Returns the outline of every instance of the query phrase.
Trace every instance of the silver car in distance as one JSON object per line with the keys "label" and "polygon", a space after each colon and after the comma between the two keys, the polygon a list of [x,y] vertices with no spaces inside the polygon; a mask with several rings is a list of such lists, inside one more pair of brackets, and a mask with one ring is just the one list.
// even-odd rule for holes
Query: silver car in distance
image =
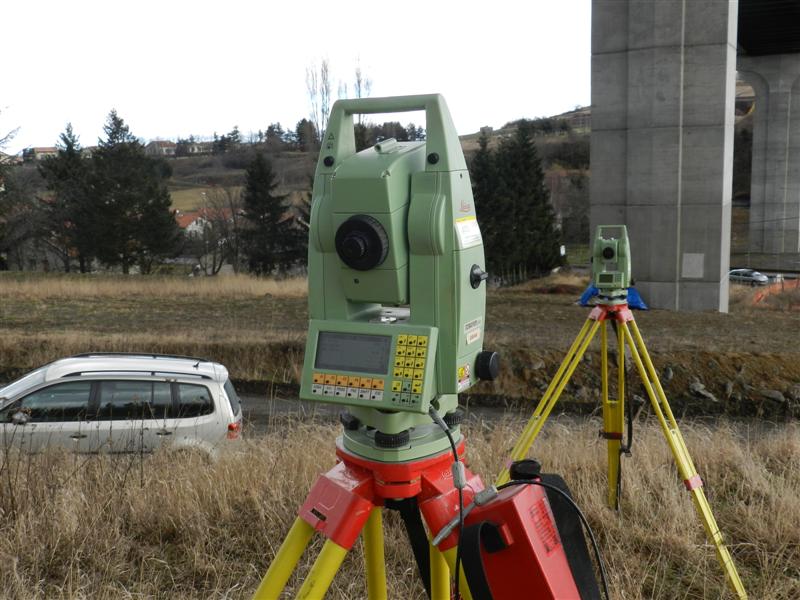
{"label": "silver car in distance", "polygon": [[41,367],[0,389],[0,422],[3,447],[15,447],[27,452],[38,452],[49,447],[60,447],[80,453],[148,453],[168,444],[171,449],[197,451],[213,459],[223,450],[233,447],[240,438],[242,421],[240,401],[223,365],[200,358],[166,355],[111,353],[88,353],[58,360]]}

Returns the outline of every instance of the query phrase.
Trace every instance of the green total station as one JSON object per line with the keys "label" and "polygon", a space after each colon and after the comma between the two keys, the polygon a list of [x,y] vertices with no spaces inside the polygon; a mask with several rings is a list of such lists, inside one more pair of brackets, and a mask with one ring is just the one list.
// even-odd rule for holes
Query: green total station
{"label": "green total station", "polygon": [[[432,95],[340,100],[333,105],[315,173],[311,210],[308,270],[310,318],[300,395],[305,400],[346,405],[348,410],[342,414],[344,448],[358,455],[384,461],[412,460],[447,449],[449,441],[428,415],[431,406],[456,430],[458,395],[483,378],[492,379],[498,372],[497,354],[483,351],[486,289],[485,260],[469,176],[459,140],[442,95]],[[353,115],[415,111],[426,111],[427,141],[403,142],[389,139],[356,153]]]}

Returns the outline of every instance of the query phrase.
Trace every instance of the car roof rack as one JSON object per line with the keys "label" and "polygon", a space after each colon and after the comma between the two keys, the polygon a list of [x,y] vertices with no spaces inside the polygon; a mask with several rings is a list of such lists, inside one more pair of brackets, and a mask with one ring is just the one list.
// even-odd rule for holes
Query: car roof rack
{"label": "car roof rack", "polygon": [[196,357],[184,355],[164,354],[140,352],[87,352],[71,356],[70,358],[77,358],[100,357],[107,356],[151,358],[158,359],[176,359],[189,360],[199,362],[213,362],[208,359],[200,357]]}

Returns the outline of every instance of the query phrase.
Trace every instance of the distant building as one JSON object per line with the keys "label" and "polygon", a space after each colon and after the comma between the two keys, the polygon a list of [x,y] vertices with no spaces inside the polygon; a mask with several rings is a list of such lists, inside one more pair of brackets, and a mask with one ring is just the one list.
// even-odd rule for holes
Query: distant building
{"label": "distant building", "polygon": [[81,153],[82,157],[89,159],[91,158],[98,149],[98,146],[88,146],[90,147],[85,147],[81,149]]}
{"label": "distant building", "polygon": [[0,164],[14,165],[22,162],[22,158],[17,155],[11,155],[1,152],[0,153]]}
{"label": "distant building", "polygon": [[31,147],[23,150],[22,156],[23,162],[40,161],[50,157],[54,157],[58,155],[58,148],[54,147]]}
{"label": "distant building", "polygon": [[171,141],[163,140],[153,140],[145,146],[145,152],[148,156],[157,157],[174,157],[176,150],[176,143]]}

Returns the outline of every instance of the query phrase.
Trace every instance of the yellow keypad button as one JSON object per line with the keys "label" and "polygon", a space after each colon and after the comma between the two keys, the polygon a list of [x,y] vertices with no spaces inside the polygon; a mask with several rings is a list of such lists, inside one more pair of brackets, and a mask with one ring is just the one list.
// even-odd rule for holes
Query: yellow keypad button
{"label": "yellow keypad button", "polygon": [[371,378],[361,377],[359,380],[358,387],[362,389],[369,389],[371,386],[372,380]]}
{"label": "yellow keypad button", "polygon": [[397,344],[398,346],[407,344],[407,335],[398,335]]}
{"label": "yellow keypad button", "polygon": [[421,393],[422,391],[423,382],[418,380],[412,382],[412,393]]}
{"label": "yellow keypad button", "polygon": [[416,380],[422,380],[424,376],[424,370],[422,369],[414,369],[413,372],[413,379]]}
{"label": "yellow keypad button", "polygon": [[417,336],[417,346],[420,347],[427,347],[428,343],[428,336],[420,335],[421,336]]}
{"label": "yellow keypad button", "polygon": [[408,335],[407,338],[407,345],[410,346],[417,346],[417,336],[415,335]]}
{"label": "yellow keypad button", "polygon": [[400,367],[400,368],[404,367],[405,359],[402,357],[398,358],[395,358],[394,362],[394,366],[396,367]]}
{"label": "yellow keypad button", "polygon": [[393,392],[400,392],[402,389],[402,382],[397,380],[393,380],[391,385],[393,386],[391,388]]}
{"label": "yellow keypad button", "polygon": [[393,370],[393,377],[398,378],[402,378],[403,374],[403,368],[399,368],[395,367]]}
{"label": "yellow keypad button", "polygon": [[465,377],[465,370],[463,366],[462,367],[458,367],[457,373],[459,381]]}
{"label": "yellow keypad button", "polygon": [[416,358],[414,362],[414,365],[413,365],[415,369],[423,369],[425,364],[425,360],[420,358]]}
{"label": "yellow keypad button", "polygon": [[423,347],[417,347],[415,355],[419,358],[425,358],[427,354],[427,349]]}
{"label": "yellow keypad button", "polygon": [[407,357],[404,362],[404,367],[413,368],[415,360],[414,358],[409,358]]}
{"label": "yellow keypad button", "polygon": [[398,346],[396,350],[396,356],[399,357],[405,357],[407,348],[404,346]]}
{"label": "yellow keypad button", "polygon": [[313,373],[312,378],[313,383],[316,384],[324,384],[324,375],[320,373]]}
{"label": "yellow keypad button", "polygon": [[403,373],[403,375],[404,379],[412,379],[414,370],[411,368],[404,368]]}
{"label": "yellow keypad button", "polygon": [[348,384],[348,377],[344,375],[337,375],[336,378],[336,385],[346,387]]}
{"label": "yellow keypad button", "polygon": [[327,385],[336,385],[336,376],[333,374],[325,374],[324,377],[324,384]]}
{"label": "yellow keypad button", "polygon": [[384,379],[374,378],[372,381],[372,389],[377,390],[383,390],[384,388]]}
{"label": "yellow keypad button", "polygon": [[348,387],[359,387],[360,381],[360,377],[350,376],[346,379],[348,379],[347,383]]}

